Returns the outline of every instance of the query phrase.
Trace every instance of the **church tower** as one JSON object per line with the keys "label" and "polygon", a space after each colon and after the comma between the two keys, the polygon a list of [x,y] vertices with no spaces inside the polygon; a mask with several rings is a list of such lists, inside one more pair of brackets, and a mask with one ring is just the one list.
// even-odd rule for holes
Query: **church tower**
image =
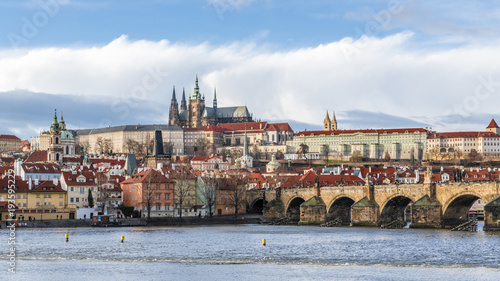
{"label": "church tower", "polygon": [[185,90],[183,87],[183,93],[181,103],[180,109],[181,111],[186,110],[187,110],[187,107],[185,95]]}
{"label": "church tower", "polygon": [[201,94],[199,90],[198,82],[198,78],[196,74],[196,77],[194,91],[193,95],[190,97],[188,107],[189,107],[188,112],[188,127],[195,128],[201,127],[202,125],[202,115],[203,111],[205,108],[205,99]]}
{"label": "church tower", "polygon": [[324,125],[323,130],[326,131],[330,131],[331,129],[331,124],[332,126],[330,119],[329,114],[327,109],[326,115],[324,121]]}
{"label": "church tower", "polygon": [[[55,162],[62,162],[63,148],[61,142],[61,128],[60,124],[57,120],[57,111],[55,111],[53,122],[52,122],[50,130],[50,140],[48,150],[47,152],[48,156],[48,162],[54,163]],[[63,119],[63,126],[65,129],[65,125]]]}
{"label": "church tower", "polygon": [[492,132],[498,135],[500,132],[500,127],[499,127],[494,119],[492,119],[486,129],[487,132]]}
{"label": "church tower", "polygon": [[338,130],[337,123],[336,119],[335,112],[333,112],[333,115],[331,123],[331,130]]}
{"label": "church tower", "polygon": [[178,103],[176,99],[175,92],[175,87],[174,85],[173,91],[170,108],[169,113],[169,125],[178,125],[179,123],[179,114]]}

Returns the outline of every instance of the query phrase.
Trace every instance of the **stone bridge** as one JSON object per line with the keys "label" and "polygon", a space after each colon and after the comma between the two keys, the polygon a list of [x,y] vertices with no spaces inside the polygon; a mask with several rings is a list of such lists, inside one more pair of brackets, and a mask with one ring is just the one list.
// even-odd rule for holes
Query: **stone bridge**
{"label": "stone bridge", "polygon": [[464,183],[445,183],[403,184],[352,186],[338,186],[276,189],[270,190],[253,190],[247,191],[247,203],[250,209],[263,211],[265,218],[270,219],[279,219],[287,217],[294,221],[298,221],[300,225],[319,224],[329,220],[340,219],[343,224],[354,226],[378,226],[398,220],[411,222],[410,227],[415,228],[450,228],[467,221],[469,209],[477,199],[483,199],[487,204],[485,208],[485,223],[484,230],[500,230],[500,183],[492,182]]}

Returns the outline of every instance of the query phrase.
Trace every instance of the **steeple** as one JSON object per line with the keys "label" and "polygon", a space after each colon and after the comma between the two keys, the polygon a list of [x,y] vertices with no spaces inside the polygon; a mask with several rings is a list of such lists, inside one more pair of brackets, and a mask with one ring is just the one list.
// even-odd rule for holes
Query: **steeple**
{"label": "steeple", "polygon": [[172,101],[176,101],[175,88],[175,86],[173,86],[173,88]]}
{"label": "steeple", "polygon": [[333,112],[333,115],[331,123],[331,130],[338,130],[337,126],[336,115],[335,117],[335,112]]}
{"label": "steeple", "polygon": [[51,125],[51,130],[58,130],[59,128],[59,124],[57,120],[57,111],[55,108],[55,112],[53,121]]}
{"label": "steeple", "polygon": [[201,99],[201,95],[199,91],[198,78],[197,74],[196,73],[196,77],[194,91],[192,98],[194,100],[199,100]]}
{"label": "steeple", "polygon": [[330,131],[331,129],[331,127],[332,123],[331,123],[328,111],[327,109],[326,115],[324,121],[324,131]]}
{"label": "steeple", "polygon": [[59,124],[59,126],[61,130],[66,130],[65,122],[63,118],[63,113],[61,110],[61,118]]}
{"label": "steeple", "polygon": [[179,121],[179,110],[178,103],[176,99],[175,92],[175,85],[173,88],[173,92],[171,102],[169,113],[169,125],[178,125]]}
{"label": "steeple", "polygon": [[183,93],[181,103],[180,109],[181,111],[183,110],[187,110],[186,98],[185,97],[185,90],[183,87]]}
{"label": "steeple", "polygon": [[213,104],[213,108],[216,109],[217,107],[217,100],[216,93],[216,89],[214,86],[214,93]]}

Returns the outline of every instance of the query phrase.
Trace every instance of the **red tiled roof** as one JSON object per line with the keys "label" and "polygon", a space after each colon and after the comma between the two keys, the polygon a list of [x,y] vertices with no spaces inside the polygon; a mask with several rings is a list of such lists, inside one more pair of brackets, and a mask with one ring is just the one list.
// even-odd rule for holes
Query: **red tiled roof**
{"label": "red tiled roof", "polygon": [[323,131],[307,131],[299,132],[296,136],[326,135],[330,135],[353,134],[358,133],[371,134],[383,134],[388,133],[386,134],[399,133],[413,133],[417,132],[422,133],[428,132],[425,129],[421,128],[401,128],[399,129],[377,129],[355,130],[345,130]]}
{"label": "red tiled roof", "polygon": [[66,192],[61,187],[60,181],[58,181],[57,185],[54,185],[53,181],[43,181],[37,186],[32,189],[32,192]]}
{"label": "red tiled roof", "polygon": [[150,169],[133,175],[133,176],[122,182],[123,184],[136,183],[146,183],[150,181],[152,183],[172,183],[173,181],[157,171],[152,169]]}
{"label": "red tiled roof", "polygon": [[492,132],[444,132],[442,133],[433,133],[427,138],[430,139],[434,139],[461,138],[467,138],[488,137],[500,137],[496,134]]}
{"label": "red tiled roof", "polygon": [[292,131],[293,133],[293,130],[288,123],[274,123],[271,125],[273,125],[279,129],[277,130],[284,131]]}
{"label": "red tiled roof", "polygon": [[6,135],[0,134],[0,139],[7,139],[16,140],[20,140],[17,136],[13,135]]}
{"label": "red tiled roof", "polygon": [[222,132],[224,131],[223,128],[219,127],[220,126],[206,125],[208,126],[204,126],[201,128],[205,131],[213,131]]}
{"label": "red tiled roof", "polygon": [[500,128],[497,124],[494,119],[492,119],[487,127],[488,128]]}
{"label": "red tiled roof", "polygon": [[[28,183],[27,181],[23,181],[18,175],[17,177],[16,175],[15,180],[16,193],[20,193],[29,192],[29,188]],[[7,192],[9,185],[9,178],[7,177],[3,178],[0,178],[0,192],[4,193]]]}
{"label": "red tiled roof", "polygon": [[48,158],[47,155],[47,151],[35,150],[26,160],[26,162],[46,162]]}

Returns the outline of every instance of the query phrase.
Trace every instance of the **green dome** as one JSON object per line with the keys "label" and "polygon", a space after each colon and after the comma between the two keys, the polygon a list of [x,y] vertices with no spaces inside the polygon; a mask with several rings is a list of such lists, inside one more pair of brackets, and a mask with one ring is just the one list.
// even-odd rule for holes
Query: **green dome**
{"label": "green dome", "polygon": [[74,138],[73,134],[71,132],[64,130],[66,131],[62,131],[61,134],[61,139],[73,140]]}

